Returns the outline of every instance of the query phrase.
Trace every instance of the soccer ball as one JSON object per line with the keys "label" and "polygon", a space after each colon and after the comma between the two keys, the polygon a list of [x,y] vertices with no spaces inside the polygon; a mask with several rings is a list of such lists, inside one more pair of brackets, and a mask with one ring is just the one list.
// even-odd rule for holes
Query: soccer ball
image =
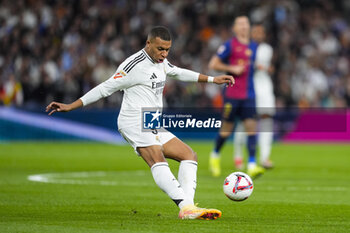
{"label": "soccer ball", "polygon": [[246,174],[242,172],[235,172],[233,173],[232,173],[228,176],[226,178],[223,185],[223,190],[226,196],[230,199],[234,201],[241,201],[245,200],[252,194],[253,190],[253,183],[251,178]]}

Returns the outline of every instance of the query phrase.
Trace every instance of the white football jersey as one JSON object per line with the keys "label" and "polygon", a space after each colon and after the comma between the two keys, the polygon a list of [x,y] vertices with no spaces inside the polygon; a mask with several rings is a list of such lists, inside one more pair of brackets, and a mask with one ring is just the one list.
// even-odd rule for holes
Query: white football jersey
{"label": "white football jersey", "polygon": [[168,62],[167,58],[161,63],[157,63],[152,60],[144,49],[132,55],[119,65],[116,71],[110,78],[87,93],[81,98],[84,106],[96,101],[101,98],[106,97],[119,90],[123,90],[124,94],[121,108],[118,119],[118,128],[133,127],[141,124],[142,116],[142,108],[148,107],[155,108],[163,108],[162,96],[167,76],[186,81],[198,81],[199,73],[176,67]]}
{"label": "white football jersey", "polygon": [[270,74],[268,72],[268,68],[270,67],[273,54],[273,49],[269,44],[265,43],[260,43],[257,49],[256,55],[255,66],[259,65],[264,67],[264,70],[255,69],[254,74],[254,87],[256,95],[256,100],[257,110],[259,114],[265,113],[269,113],[269,112],[273,114],[275,105],[275,99],[273,91],[273,85]]}

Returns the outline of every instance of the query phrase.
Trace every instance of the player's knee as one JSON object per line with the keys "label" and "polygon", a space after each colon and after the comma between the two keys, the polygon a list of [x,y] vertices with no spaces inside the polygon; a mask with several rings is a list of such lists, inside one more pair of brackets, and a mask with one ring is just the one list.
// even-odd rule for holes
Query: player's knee
{"label": "player's knee", "polygon": [[266,119],[271,118],[271,115],[267,114],[263,114],[258,117],[261,119]]}
{"label": "player's knee", "polygon": [[148,147],[139,147],[138,146],[137,151],[140,155],[151,168],[155,163],[162,162],[166,162],[166,161],[162,152],[161,151],[159,146],[152,146]]}
{"label": "player's knee", "polygon": [[197,158],[197,153],[195,152],[191,149],[189,150],[188,150],[185,157],[184,156],[184,160],[191,160],[195,161],[199,160]]}
{"label": "player's knee", "polygon": [[253,125],[248,126],[250,127],[246,127],[246,131],[245,129],[247,135],[249,136],[257,134],[256,133],[256,127]]}
{"label": "player's knee", "polygon": [[254,134],[256,133],[257,125],[256,121],[252,119],[249,119],[245,120],[244,124],[246,131],[247,134]]}
{"label": "player's knee", "polygon": [[198,161],[197,154],[196,152],[192,151],[192,160],[194,161]]}
{"label": "player's knee", "polygon": [[219,133],[221,137],[226,138],[230,136],[231,132],[225,131],[220,131],[220,133]]}

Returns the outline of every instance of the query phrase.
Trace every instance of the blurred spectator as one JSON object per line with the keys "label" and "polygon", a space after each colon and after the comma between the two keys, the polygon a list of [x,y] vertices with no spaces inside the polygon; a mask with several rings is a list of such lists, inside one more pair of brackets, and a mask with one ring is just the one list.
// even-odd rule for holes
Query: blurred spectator
{"label": "blurred spectator", "polygon": [[0,100],[2,104],[7,105],[12,105],[21,106],[23,102],[23,96],[22,87],[20,83],[21,82],[16,81],[15,77],[12,73],[6,81],[5,81],[3,85],[0,85]]}
{"label": "blurred spectator", "polygon": [[[274,47],[275,55],[273,63],[276,68],[274,77],[277,105],[281,107],[286,106],[343,107],[350,106],[350,68],[350,35],[349,18],[350,2],[345,0],[333,1],[322,0],[240,1],[191,0],[185,1],[127,0],[78,0],[74,1],[62,0],[20,0],[16,1],[4,0],[0,3],[0,77],[1,98],[4,104],[4,89],[8,94],[9,87],[22,86],[17,90],[19,100],[12,98],[11,102],[17,105],[45,105],[53,98],[66,102],[83,94],[92,87],[111,76],[121,61],[144,46],[146,38],[145,32],[152,26],[162,24],[170,28],[174,37],[172,51],[169,60],[174,64],[204,73],[215,75],[215,71],[209,71],[207,66],[210,56],[222,42],[231,36],[228,30],[235,15],[248,13],[253,23],[263,22],[268,30],[268,42]],[[167,106],[219,106],[221,102],[217,97],[222,89],[208,85],[174,82],[169,79],[165,92],[165,101]],[[108,107],[120,104],[121,94],[117,94],[100,103],[96,103],[95,107]]]}

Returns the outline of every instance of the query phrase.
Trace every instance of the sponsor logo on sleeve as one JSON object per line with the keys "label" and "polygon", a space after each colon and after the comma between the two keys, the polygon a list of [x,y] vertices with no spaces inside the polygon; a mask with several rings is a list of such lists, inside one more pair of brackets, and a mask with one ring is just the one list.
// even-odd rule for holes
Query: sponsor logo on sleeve
{"label": "sponsor logo on sleeve", "polygon": [[224,52],[226,49],[227,48],[223,45],[222,45],[218,48],[217,52],[220,56],[223,52],[224,54]]}
{"label": "sponsor logo on sleeve", "polygon": [[126,77],[126,73],[125,72],[121,70],[122,71],[117,72],[114,76],[113,78],[115,79],[124,77],[125,75]]}

